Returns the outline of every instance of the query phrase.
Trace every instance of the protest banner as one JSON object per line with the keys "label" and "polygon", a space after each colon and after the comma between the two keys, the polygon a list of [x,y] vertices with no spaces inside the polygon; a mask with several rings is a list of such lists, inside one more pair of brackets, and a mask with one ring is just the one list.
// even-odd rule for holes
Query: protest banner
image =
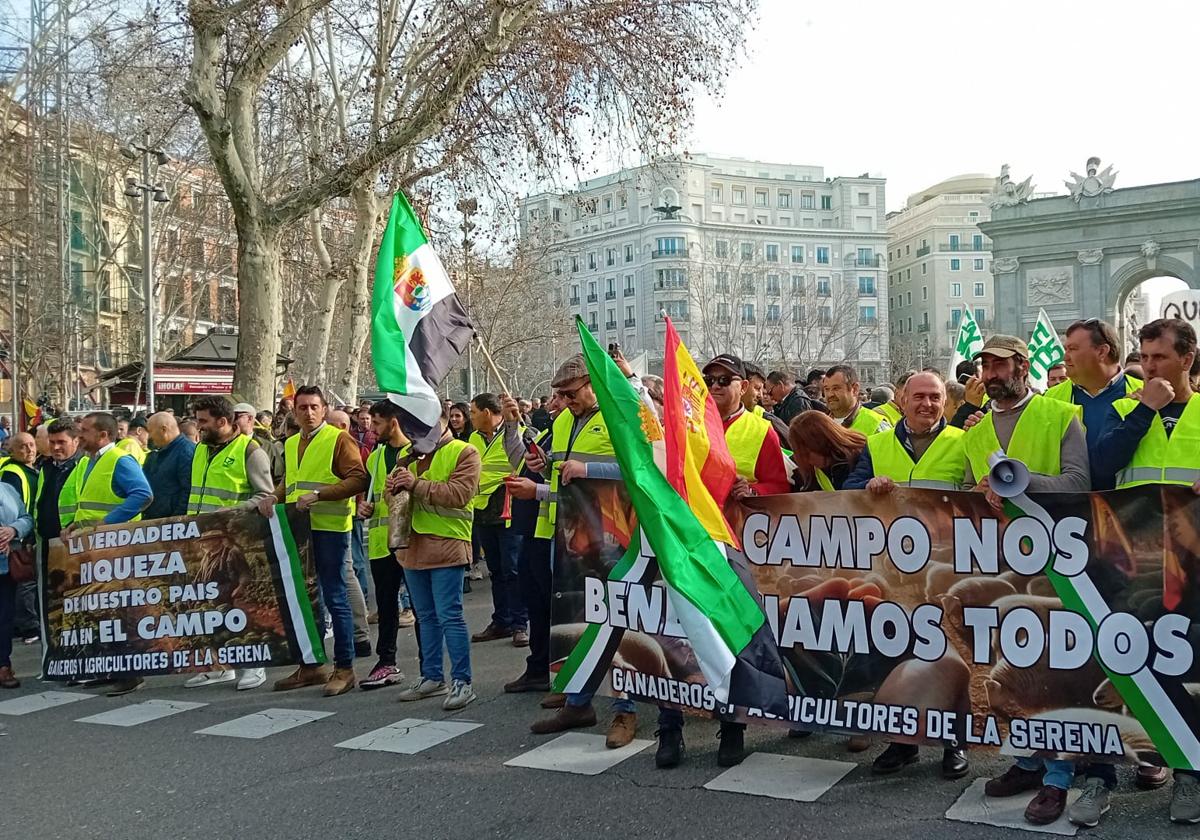
{"label": "protest banner", "polygon": [[[744,555],[729,549],[730,561],[761,604],[787,669],[787,726],[877,736],[882,740],[959,745],[1052,757],[1081,755],[1189,768],[1200,765],[1200,501],[1190,488],[1148,486],[1106,493],[1022,496],[997,514],[981,493],[904,489],[880,497],[861,491],[778,495],[747,499],[733,517]],[[552,647],[554,669],[587,675],[587,687],[705,715],[724,713],[752,723],[773,717],[751,704],[723,710],[714,698],[658,579],[655,561],[619,482],[575,481],[559,489]]]}
{"label": "protest banner", "polygon": [[149,520],[82,530],[61,541],[53,540],[43,571],[44,634],[43,673],[48,680],[75,680],[98,676],[134,676],[325,662],[323,640],[315,625],[311,603],[316,599],[315,571],[309,554],[308,518],[291,507],[277,506],[273,518],[231,509],[193,516]]}

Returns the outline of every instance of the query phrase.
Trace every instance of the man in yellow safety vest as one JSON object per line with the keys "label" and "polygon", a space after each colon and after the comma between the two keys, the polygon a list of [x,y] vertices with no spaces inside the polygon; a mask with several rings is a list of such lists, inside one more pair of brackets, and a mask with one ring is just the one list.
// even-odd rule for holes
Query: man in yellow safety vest
{"label": "man in yellow safety vest", "polygon": [[845,427],[853,429],[868,437],[887,430],[892,427],[884,416],[862,405],[860,392],[861,386],[857,373],[851,365],[841,364],[830,368],[825,374],[822,384],[822,394],[831,416]]}

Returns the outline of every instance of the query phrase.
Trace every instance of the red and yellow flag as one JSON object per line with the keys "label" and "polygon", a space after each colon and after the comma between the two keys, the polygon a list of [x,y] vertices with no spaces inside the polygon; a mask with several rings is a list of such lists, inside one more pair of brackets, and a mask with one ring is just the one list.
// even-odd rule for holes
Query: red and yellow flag
{"label": "red and yellow flag", "polygon": [[666,449],[666,477],[672,486],[688,504],[696,517],[714,539],[737,547],[737,541],[721,509],[736,479],[735,463],[727,447],[722,421],[695,362],[682,342],[671,321],[667,317],[664,362],[664,422]]}
{"label": "red and yellow flag", "polygon": [[296,392],[296,387],[293,380],[290,376],[285,383],[282,392],[282,397],[286,399],[294,399]]}
{"label": "red and yellow flag", "polygon": [[38,406],[36,402],[28,397],[24,397],[22,401],[26,420],[25,429],[32,429],[41,423],[43,418],[42,409]]}

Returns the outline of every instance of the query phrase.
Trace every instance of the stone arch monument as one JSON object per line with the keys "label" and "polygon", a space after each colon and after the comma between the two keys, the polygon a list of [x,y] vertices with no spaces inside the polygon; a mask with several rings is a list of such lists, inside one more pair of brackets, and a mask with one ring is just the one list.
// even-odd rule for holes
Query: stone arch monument
{"label": "stone arch monument", "polygon": [[992,241],[996,310],[989,330],[1028,337],[1042,307],[1060,329],[1079,318],[1100,317],[1126,331],[1121,319],[1127,297],[1144,279],[1166,275],[1176,277],[1193,289],[1200,289],[1200,179],[1114,190],[1112,166],[1101,171],[1098,158],[1091,158],[1084,177],[1073,173],[1068,195],[1035,199],[1029,180],[1015,185],[1004,166],[992,203],[992,218],[978,226]]}

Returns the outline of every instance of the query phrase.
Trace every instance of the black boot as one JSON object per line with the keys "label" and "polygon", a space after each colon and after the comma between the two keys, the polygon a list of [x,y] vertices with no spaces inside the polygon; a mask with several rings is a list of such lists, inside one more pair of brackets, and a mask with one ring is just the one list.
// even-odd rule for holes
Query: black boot
{"label": "black boot", "polygon": [[942,761],[942,775],[944,779],[952,780],[964,777],[969,771],[969,762],[965,750],[960,748],[945,748]]}
{"label": "black boot", "polygon": [[656,734],[658,738],[658,746],[655,756],[656,767],[664,769],[676,767],[680,764],[684,750],[684,743],[681,729],[677,728],[659,729]]}
{"label": "black boot", "polygon": [[875,759],[872,765],[872,773],[884,775],[894,773],[906,766],[917,762],[919,755],[919,749],[916,745],[897,743],[891,743],[884,752]]}
{"label": "black boot", "polygon": [[745,757],[744,740],[745,725],[721,721],[719,735],[720,741],[717,762],[719,767],[731,767],[741,764]]}

